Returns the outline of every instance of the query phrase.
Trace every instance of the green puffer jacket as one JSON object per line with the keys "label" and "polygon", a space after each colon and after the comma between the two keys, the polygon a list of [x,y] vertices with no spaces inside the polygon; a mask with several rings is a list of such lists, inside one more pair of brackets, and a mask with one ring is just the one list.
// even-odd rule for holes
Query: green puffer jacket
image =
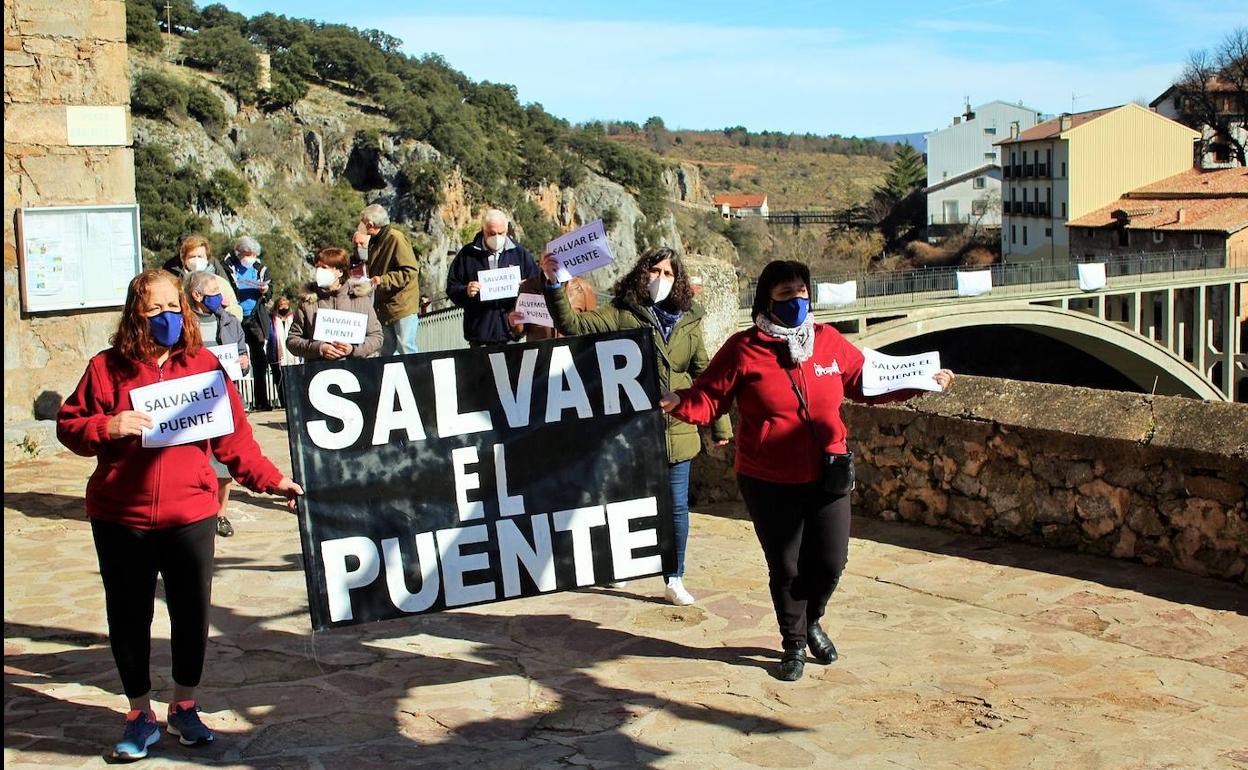
{"label": "green puffer jacket", "polygon": [[[652,329],[657,354],[656,362],[660,388],[673,391],[690,386],[694,378],[706,368],[709,362],[702,331],[703,308],[695,302],[690,311],[682,315],[672,331],[670,341],[665,342],[656,321],[644,308],[617,299],[593,311],[577,312],[573,310],[562,287],[545,286],[545,294],[548,307],[559,331],[571,335],[590,334],[644,328]],[[691,459],[699,453],[701,445],[697,427],[665,415],[669,463],[676,463]],[[726,414],[712,424],[712,437],[717,441],[732,438],[732,426]]]}

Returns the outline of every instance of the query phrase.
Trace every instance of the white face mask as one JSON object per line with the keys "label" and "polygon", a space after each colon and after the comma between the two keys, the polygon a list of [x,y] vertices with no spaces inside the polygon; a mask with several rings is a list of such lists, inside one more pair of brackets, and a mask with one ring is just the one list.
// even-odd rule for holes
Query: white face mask
{"label": "white face mask", "polygon": [[208,265],[208,260],[204,257],[191,257],[187,259],[186,266],[189,271],[194,272],[198,272],[206,270]]}
{"label": "white face mask", "polygon": [[244,267],[249,269],[253,267],[258,260],[258,258],[254,256],[249,256],[245,257],[240,258],[241,263]]}
{"label": "white face mask", "polygon": [[356,250],[357,252],[357,256],[362,260],[367,260],[368,255],[369,251],[368,247],[361,247],[357,246]]}
{"label": "white face mask", "polygon": [[657,276],[649,281],[648,287],[649,295],[654,303],[659,303],[666,299],[670,293],[674,283],[674,279]]}
{"label": "white face mask", "polygon": [[496,253],[502,251],[506,243],[506,235],[491,235],[485,239],[485,242],[490,251]]}
{"label": "white face mask", "polygon": [[318,287],[325,289],[330,287],[337,280],[337,276],[333,270],[325,267],[317,267],[315,270],[315,281]]}

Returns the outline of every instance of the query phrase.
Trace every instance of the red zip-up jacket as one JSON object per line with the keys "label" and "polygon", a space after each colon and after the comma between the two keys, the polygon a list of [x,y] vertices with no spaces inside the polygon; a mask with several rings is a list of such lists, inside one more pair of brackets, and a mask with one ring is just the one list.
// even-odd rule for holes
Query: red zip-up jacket
{"label": "red zip-up jacket", "polygon": [[726,412],[735,398],[739,413],[735,470],[739,473],[769,482],[797,484],[819,480],[824,452],[845,453],[847,432],[839,410],[845,397],[864,403],[883,403],[908,399],[922,391],[904,390],[869,398],[862,396],[863,354],[833,327],[816,323],[813,356],[790,371],[809,404],[818,444],[799,412],[799,402],[781,362],[789,360],[786,342],[752,327],[729,338],[690,388],[676,391],[682,402],[670,413],[679,419],[704,426]]}
{"label": "red zip-up jacket", "polygon": [[220,369],[216,356],[202,348],[189,356],[180,351],[172,353],[161,367],[152,362],[129,362],[111,347],[93,357],[73,394],[64,403],[57,416],[57,439],[76,454],[97,457],[98,463],[86,486],[86,515],[138,529],[159,529],[194,523],[218,513],[217,479],[208,459],[210,450],[229,470],[232,476],[256,492],[273,492],[284,474],[263,455],[254,438],[241,400],[232,384],[227,387],[234,421],[234,432],[225,436],[172,447],[143,448],[139,435],[108,439],[107,422],[115,414],[132,408],[129,394],[133,388]]}

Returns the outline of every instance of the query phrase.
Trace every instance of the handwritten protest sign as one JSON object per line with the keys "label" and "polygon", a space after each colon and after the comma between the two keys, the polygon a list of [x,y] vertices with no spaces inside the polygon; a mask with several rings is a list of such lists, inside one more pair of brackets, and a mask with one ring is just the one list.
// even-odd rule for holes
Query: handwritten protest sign
{"label": "handwritten protest sign", "polygon": [[561,265],[556,278],[562,283],[574,276],[585,273],[614,262],[614,257],[606,238],[603,221],[599,219],[551,241],[546,244],[545,251],[554,255]]}
{"label": "handwritten protest sign", "polygon": [[855,280],[842,283],[817,283],[817,305],[824,306],[844,306],[853,304],[857,298],[857,284]]}
{"label": "handwritten protest sign", "polygon": [[385,358],[314,361],[284,370],[293,472],[306,491],[297,501],[303,559],[312,625],[317,630],[544,594],[668,572],[676,568],[671,494],[653,338],[645,329],[508,346],[444,351]]}
{"label": "handwritten protest sign", "polygon": [[543,295],[526,293],[522,293],[518,295],[515,311],[521,314],[520,323],[533,324],[553,328],[554,324]]}
{"label": "handwritten protest sign", "polygon": [[207,350],[215,355],[232,381],[238,381],[244,378],[237,344],[224,344],[226,345],[206,346]]}
{"label": "handwritten protest sign", "polygon": [[229,386],[220,370],[165,381],[133,389],[130,393],[131,409],[149,415],[155,425],[142,433],[142,446],[151,448],[185,444],[230,434],[234,429],[233,415],[228,392]]}
{"label": "handwritten protest sign", "polygon": [[478,280],[480,284],[479,300],[485,301],[503,299],[517,296],[519,290],[520,276],[520,268],[515,266],[483,270],[478,272]]}
{"label": "handwritten protest sign", "polygon": [[863,348],[864,362],[862,378],[863,395],[873,396],[904,389],[915,389],[931,391],[943,390],[931,376],[940,370],[940,361],[939,352],[931,352],[908,356],[890,356],[868,348]]}
{"label": "handwritten protest sign", "polygon": [[313,336],[313,340],[328,342],[343,342],[351,344],[361,344],[366,340],[368,316],[363,313],[322,308],[317,310]]}

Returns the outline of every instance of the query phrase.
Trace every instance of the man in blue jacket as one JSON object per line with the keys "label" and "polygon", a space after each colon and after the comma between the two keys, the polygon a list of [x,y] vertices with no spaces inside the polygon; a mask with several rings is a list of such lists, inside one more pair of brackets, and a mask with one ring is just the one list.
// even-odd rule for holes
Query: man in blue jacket
{"label": "man in blue jacket", "polygon": [[538,276],[540,272],[532,255],[508,236],[508,219],[504,213],[496,209],[490,209],[484,215],[481,230],[471,242],[460,249],[451,263],[446,284],[446,293],[456,305],[464,308],[463,330],[470,347],[504,343],[519,340],[506,316],[515,308],[516,296],[492,300],[481,300],[479,274],[486,270],[516,266],[520,268],[520,280]]}

